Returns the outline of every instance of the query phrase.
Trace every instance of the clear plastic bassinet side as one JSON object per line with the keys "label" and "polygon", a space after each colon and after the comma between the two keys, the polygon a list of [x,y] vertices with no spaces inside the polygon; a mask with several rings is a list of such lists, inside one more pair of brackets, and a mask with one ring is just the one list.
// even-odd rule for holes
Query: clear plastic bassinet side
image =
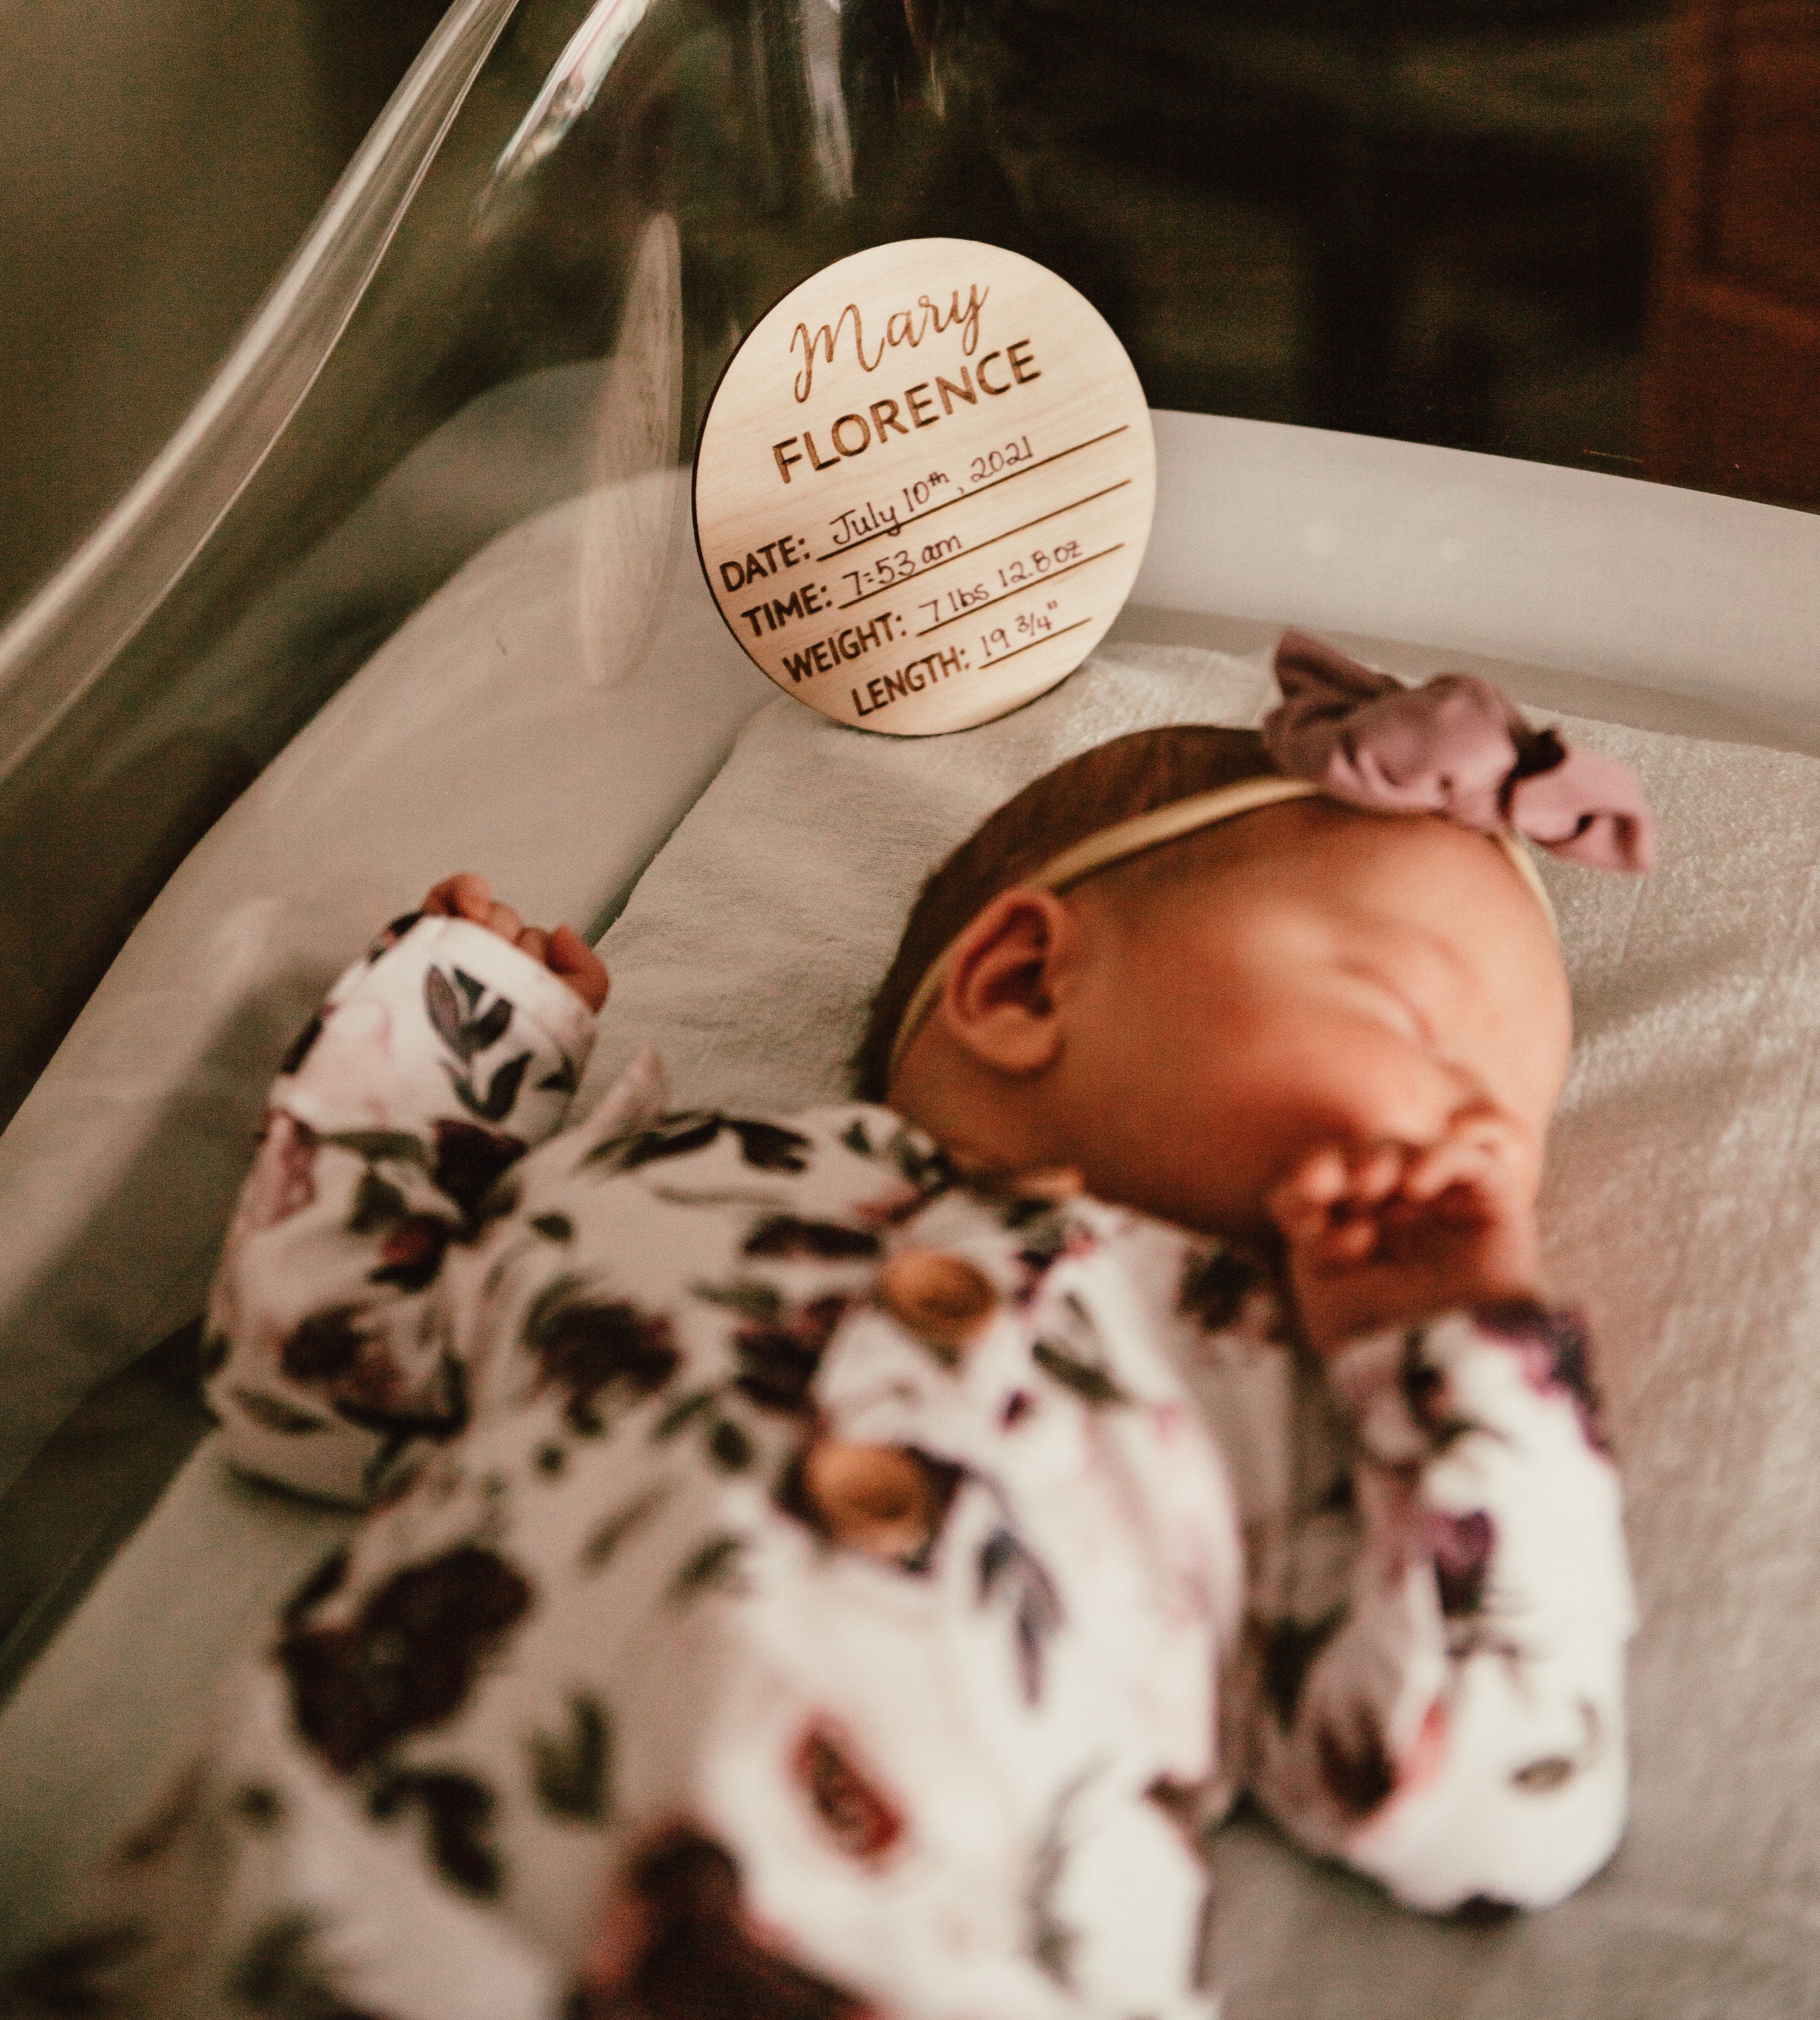
{"label": "clear plastic bassinet side", "polygon": [[637,662],[663,594],[676,540],[676,491],[704,401],[740,336],[787,286],[857,245],[953,219],[957,183],[899,0],[456,0],[194,411],[127,497],[0,637],[0,843],[9,879],[0,935],[0,1122],[13,1113],[147,904],[209,826],[419,606],[505,530],[584,495],[600,502],[573,559],[589,681],[612,682]]}

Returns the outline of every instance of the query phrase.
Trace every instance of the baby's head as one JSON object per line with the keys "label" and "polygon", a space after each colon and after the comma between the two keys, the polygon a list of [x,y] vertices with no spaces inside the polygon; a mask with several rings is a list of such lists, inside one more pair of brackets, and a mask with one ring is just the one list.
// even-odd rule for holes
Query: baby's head
{"label": "baby's head", "polygon": [[[1477,1118],[1495,1119],[1506,1131],[1532,1201],[1571,1036],[1568,986],[1545,899],[1511,844],[1438,815],[1364,812],[1284,780],[1254,732],[1180,727],[1137,733],[1071,759],[1001,808],[928,881],[877,998],[858,1063],[860,1092],[890,1103],[964,1157],[989,1166],[1073,1168],[1095,1194],[1195,1228],[1244,1236],[1265,1224],[1269,1194],[1324,1145],[1435,1145]],[[1202,822],[1148,846],[1132,819],[1150,815],[1164,830],[1193,801]],[[1267,802],[1205,820],[1219,794]]]}

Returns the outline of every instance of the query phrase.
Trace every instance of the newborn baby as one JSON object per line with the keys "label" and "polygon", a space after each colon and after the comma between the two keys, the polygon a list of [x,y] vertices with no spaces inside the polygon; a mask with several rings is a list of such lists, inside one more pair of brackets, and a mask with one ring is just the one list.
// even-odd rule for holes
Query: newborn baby
{"label": "newborn baby", "polygon": [[228,1701],[205,1760],[114,1864],[109,1919],[30,1981],[44,2005],[104,1987],[141,2012],[383,2015],[398,2020],[892,2013],[917,2020],[1206,2015],[1204,1835],[1244,1791],[1313,1851],[1347,1861],[1419,1908],[1548,1904],[1610,1855],[1625,1807],[1622,1648],[1633,1626],[1618,1499],[1580,1323],[1540,1282],[1534,1203],[1569,1045],[1569,998],[1546,900],[1512,827],[1582,859],[1640,867],[1649,825],[1626,774],[1528,728],[1495,691],[1454,676],[1412,694],[1292,633],[1278,656],[1287,700],[1266,732],[1148,731],[1085,753],[1018,794],[930,878],[871,1011],[852,1104],[784,1118],[670,1112],[648,1057],[579,1127],[562,1130],[607,978],[573,933],[528,928],[474,877],[452,877],[341,981],[285,1063],[212,1297],[210,1397],[238,1466],[376,1512],[293,1599]]}

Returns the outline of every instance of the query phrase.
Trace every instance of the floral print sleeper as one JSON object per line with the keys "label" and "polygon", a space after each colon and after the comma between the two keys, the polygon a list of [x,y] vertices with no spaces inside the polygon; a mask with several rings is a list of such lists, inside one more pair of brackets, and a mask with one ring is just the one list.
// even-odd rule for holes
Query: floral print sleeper
{"label": "floral print sleeper", "polygon": [[1575,1317],[1528,1306],[1466,1313],[1356,1344],[1323,1368],[1294,1344],[1267,1276],[1227,1251],[1101,1204],[964,1186],[930,1143],[883,1108],[846,1105],[784,1119],[663,1111],[660,1073],[648,1058],[579,1128],[561,1129],[592,1034],[579,1000],[525,954],[470,923],[402,920],[340,984],[285,1062],[211,1300],[209,1393],[237,1466],[316,1495],[373,1504],[365,1527],[296,1594],[228,1696],[205,1757],[107,1874],[104,1917],[21,1983],[45,2004],[110,1989],[129,2012],[447,2020],[554,2020],[556,2015],[999,2020],[1207,2015],[1204,1835],[1244,1790],[1295,1837],[1423,1907],[1549,1902],[1595,1870],[1617,1840],[1625,1798],[1622,1655],[1632,1622],[1617,1490]]}

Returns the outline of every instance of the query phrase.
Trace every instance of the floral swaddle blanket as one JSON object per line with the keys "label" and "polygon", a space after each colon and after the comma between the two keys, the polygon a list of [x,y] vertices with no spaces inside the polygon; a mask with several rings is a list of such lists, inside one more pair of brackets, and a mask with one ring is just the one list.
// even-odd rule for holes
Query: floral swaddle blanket
{"label": "floral swaddle blanket", "polygon": [[960,1183],[935,1146],[884,1108],[851,1104],[786,1118],[664,1114],[660,1073],[643,1062],[579,1128],[561,1128],[592,1036],[579,999],[524,954],[463,921],[402,920],[343,981],[285,1063],[211,1301],[209,1394],[238,1466],[374,1512],[289,1604],[228,1692],[205,1758],[102,1876],[84,1928],[18,1981],[20,2012],[108,1991],[125,2011],[503,2020],[560,2015],[1204,2015],[1207,1831],[1246,1789],[1293,1835],[1426,1907],[1557,1899],[1609,1855],[1624,1815],[1622,1649],[1633,1624],[1618,1498],[1575,1319],[1536,1306],[1462,1313],[1354,1345],[1324,1369],[1298,1347],[1266,1273],[1231,1252],[1087,1199]]}

